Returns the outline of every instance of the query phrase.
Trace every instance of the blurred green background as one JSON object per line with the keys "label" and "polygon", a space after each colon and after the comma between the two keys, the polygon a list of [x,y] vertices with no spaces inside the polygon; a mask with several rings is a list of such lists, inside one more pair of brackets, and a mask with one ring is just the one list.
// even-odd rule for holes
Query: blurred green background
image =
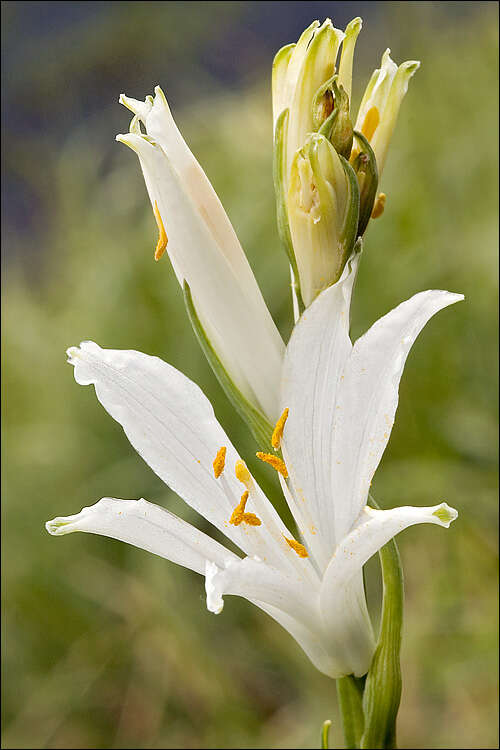
{"label": "blurred green background", "polygon": [[[119,426],[100,407],[91,388],[77,387],[64,357],[65,348],[89,337],[103,346],[136,349],[163,357],[198,383],[213,403],[217,414],[245,458],[256,448],[228,404],[194,339],[168,259],[153,263],[156,228],[136,158],[113,139],[128,128],[129,114],[116,103],[121,91],[142,99],[158,82],[164,87],[180,128],[211,179],[234,224],[277,323],[288,337],[291,317],[286,263],[277,238],[271,168],[270,67],[274,51],[295,39],[310,21],[330,15],[339,27],[358,14],[365,19],[355,58],[354,103],[387,45],[396,60],[423,60],[402,110],[381,186],[388,196],[385,214],[368,229],[353,314],[353,332],[356,337],[381,315],[420,289],[441,288],[466,294],[466,302],[438,314],[421,335],[408,360],[394,432],[374,483],[374,495],[383,506],[448,502],[461,513],[449,532],[435,527],[411,528],[398,538],[406,575],[406,616],[402,659],[404,686],[398,729],[400,747],[497,748],[497,219],[497,3],[72,2],[2,3],[4,72],[3,309],[3,748],[318,748],[321,721],[332,718],[332,745],[342,746],[334,683],[317,672],[280,626],[243,600],[230,597],[218,618],[206,611],[201,577],[118,542],[83,534],[53,540],[42,527],[46,519],[75,512],[104,496],[147,497],[205,528],[204,522],[170,492],[131,449]],[[278,495],[269,472],[249,461],[266,490]],[[380,587],[374,563],[368,571],[375,610]]]}

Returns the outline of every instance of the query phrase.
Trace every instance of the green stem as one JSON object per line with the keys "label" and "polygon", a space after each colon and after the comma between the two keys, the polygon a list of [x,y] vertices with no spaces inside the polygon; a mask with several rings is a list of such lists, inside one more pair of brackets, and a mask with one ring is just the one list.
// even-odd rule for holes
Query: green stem
{"label": "green stem", "polygon": [[330,728],[332,723],[331,720],[325,720],[322,725],[321,738],[321,750],[329,750],[329,734]]}
{"label": "green stem", "polygon": [[[379,551],[383,582],[383,596],[382,613],[379,637],[374,657],[367,677],[363,699],[363,708],[365,720],[365,727],[360,746],[371,750],[396,748],[396,720],[401,698],[402,684],[400,658],[404,593],[403,576],[400,557],[394,538]],[[370,504],[378,507],[371,497]]]}
{"label": "green stem", "polygon": [[337,692],[339,708],[341,715],[346,748],[359,748],[364,729],[364,721],[362,700],[363,696],[363,679],[359,680],[350,675],[336,680]]}

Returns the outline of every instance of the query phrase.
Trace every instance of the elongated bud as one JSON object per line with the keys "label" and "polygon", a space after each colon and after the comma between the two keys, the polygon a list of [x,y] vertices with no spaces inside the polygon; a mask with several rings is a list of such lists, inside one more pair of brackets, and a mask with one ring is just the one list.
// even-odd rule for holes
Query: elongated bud
{"label": "elongated bud", "polygon": [[337,281],[352,250],[357,234],[359,210],[359,192],[356,177],[351,167],[336,151],[329,141],[323,135],[315,134],[310,136],[304,147],[297,151],[292,166],[287,204],[290,230],[300,279],[300,286],[303,302],[307,307],[321,291]]}
{"label": "elongated bud", "polygon": [[327,94],[323,102],[317,102],[324,110],[324,114],[318,125],[318,113],[312,103],[320,87],[332,78],[335,72],[335,65],[338,51],[344,35],[342,31],[334,27],[329,18],[320,26],[317,20],[304,31],[296,44],[282,48],[276,55],[273,66],[273,115],[275,125],[283,109],[289,109],[289,117],[286,141],[284,145],[284,156],[287,180],[296,150],[304,145],[308,134],[317,131],[320,124],[330,113]]}
{"label": "elongated bud", "polygon": [[386,158],[389,145],[396,123],[402,101],[408,89],[409,80],[420,66],[418,61],[406,61],[398,67],[390,57],[390,52],[388,48],[382,56],[380,69],[375,70],[366,89],[359,110],[355,130],[361,132],[368,140],[375,154],[377,162],[379,177],[382,173]]}

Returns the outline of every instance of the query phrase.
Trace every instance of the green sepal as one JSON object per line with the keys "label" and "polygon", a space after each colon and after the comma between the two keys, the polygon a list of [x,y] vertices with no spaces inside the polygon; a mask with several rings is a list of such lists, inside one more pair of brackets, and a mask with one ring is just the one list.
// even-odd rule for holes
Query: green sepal
{"label": "green sepal", "polygon": [[358,181],[355,172],[347,160],[343,156],[339,156],[347,177],[349,185],[349,206],[340,235],[341,240],[344,246],[347,260],[351,254],[359,235],[358,226],[359,228],[360,200],[360,194]]}
{"label": "green sepal", "polygon": [[323,723],[321,733],[321,750],[329,750],[329,734],[330,728],[332,723],[331,720],[325,720]]}
{"label": "green sepal", "polygon": [[360,193],[360,207],[358,229],[358,236],[363,236],[371,216],[377,193],[378,183],[378,169],[376,159],[374,152],[365,136],[358,131],[354,131],[354,136],[360,145],[361,151],[354,160],[353,164],[353,168],[358,180]]}
{"label": "green sepal", "polygon": [[289,112],[288,108],[281,113],[276,122],[274,144],[273,175],[276,198],[278,232],[284,248],[286,252],[293,272],[294,281],[294,289],[298,303],[300,314],[305,308],[302,301],[300,289],[300,279],[291,236],[288,217],[287,204],[286,155],[286,134],[288,126]]}
{"label": "green sepal", "polygon": [[260,446],[264,445],[270,448],[273,427],[262,413],[251,404],[236,386],[223,365],[208,337],[200,321],[194,305],[190,288],[188,282],[184,279],[183,290],[185,304],[189,318],[199,343],[208,361],[227,396],[237,411],[249,427],[257,442]]}
{"label": "green sepal", "polygon": [[352,675],[349,675],[336,680],[337,693],[340,711],[342,719],[342,723],[346,748],[361,748],[360,744],[364,729],[363,698],[364,678],[356,678]]}
{"label": "green sepal", "polygon": [[[379,552],[382,573],[383,587],[382,613],[378,640],[374,656],[367,675],[363,700],[363,708],[365,720],[365,726],[361,741],[360,748],[375,750],[382,748],[396,748],[396,720],[401,698],[402,686],[400,659],[404,595],[403,573],[398,548],[393,538]],[[378,509],[378,506],[370,495],[369,504]]]}
{"label": "green sepal", "polygon": [[[351,153],[353,141],[353,128],[349,112],[349,98],[343,87],[337,85],[337,74],[319,88],[313,100],[313,118],[317,122],[318,132],[323,135],[332,143],[338,154],[348,159]],[[330,94],[333,109],[327,117],[320,121],[321,108],[320,103],[321,99],[326,97]]]}

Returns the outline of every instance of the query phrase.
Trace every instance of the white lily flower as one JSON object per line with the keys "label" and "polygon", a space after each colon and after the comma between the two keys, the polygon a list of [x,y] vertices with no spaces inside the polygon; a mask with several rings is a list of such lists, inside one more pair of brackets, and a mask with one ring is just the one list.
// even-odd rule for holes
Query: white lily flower
{"label": "white lily flower", "polygon": [[[143,102],[122,95],[120,101],[135,113],[129,134],[118,135],[117,139],[132,148],[138,155],[159,230],[159,237],[155,258],[159,259],[166,249],[169,255],[178,280],[182,287],[188,286],[194,309],[208,341],[228,377],[246,401],[271,421],[275,421],[284,344],[268,310],[249,264],[230,222],[211,184],[182,137],[174,121],[163,92],[156,86],[154,99],[150,96]],[[140,123],[144,125],[146,133],[142,133]]]}
{"label": "white lily flower", "polygon": [[381,176],[385,162],[389,145],[396,123],[402,101],[408,89],[409,81],[420,66],[420,61],[408,61],[403,63],[398,67],[390,57],[390,50],[386,49],[382,57],[381,68],[374,71],[363,96],[356,121],[355,130],[360,131],[368,140],[375,154],[379,177]]}
{"label": "white lily flower", "polygon": [[281,395],[282,415],[273,434],[273,446],[282,448],[285,463],[275,455],[259,455],[279,471],[281,484],[302,540],[297,542],[250,474],[217,421],[210,403],[195,384],[162,360],[134,351],[106,350],[89,341],[67,351],[78,384],[93,384],[100,403],[122,426],[131,443],[161,479],[243,551],[243,558],[167,511],[144,500],[105,499],[73,516],[55,518],[46,525],[50,534],[59,535],[79,531],[105,535],[128,542],[205,575],[208,609],[220,613],[225,594],[239,595],[256,604],[289,631],[319,670],[333,678],[348,674],[363,675],[368,670],[375,645],[362,582],[362,565],[398,532],[416,523],[433,523],[447,528],[458,514],[445,503],[431,507],[401,507],[391,510],[375,510],[366,506],[370,483],[388,441],[397,405],[399,383],[408,352],[419,331],[435,312],[463,297],[443,291],[420,292],[374,324],[353,346],[348,335],[350,297],[359,256],[354,256],[338,282],[318,296],[295,327],[285,356]]}

